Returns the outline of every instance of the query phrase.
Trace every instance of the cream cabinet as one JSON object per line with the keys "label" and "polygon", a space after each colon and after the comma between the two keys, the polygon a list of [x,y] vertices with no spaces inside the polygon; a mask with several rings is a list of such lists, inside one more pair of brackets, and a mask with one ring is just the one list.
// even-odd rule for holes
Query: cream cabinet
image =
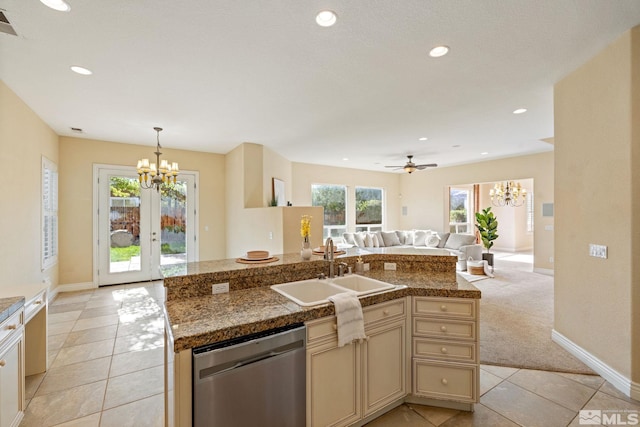
{"label": "cream cabinet", "polygon": [[338,347],[335,316],[319,319],[307,323],[307,426],[347,426],[355,423],[401,399],[407,394],[407,363],[408,359],[407,346],[407,299],[403,298],[364,308],[365,331],[368,338],[362,342]]}
{"label": "cream cabinet", "polygon": [[412,391],[415,396],[466,403],[477,403],[479,398],[478,325],[478,305],[476,299],[437,298],[433,297],[412,297],[412,359],[413,381]]}
{"label": "cream cabinet", "polygon": [[23,310],[22,308],[0,324],[0,427],[11,427],[18,426],[23,417],[24,412],[24,341]]}

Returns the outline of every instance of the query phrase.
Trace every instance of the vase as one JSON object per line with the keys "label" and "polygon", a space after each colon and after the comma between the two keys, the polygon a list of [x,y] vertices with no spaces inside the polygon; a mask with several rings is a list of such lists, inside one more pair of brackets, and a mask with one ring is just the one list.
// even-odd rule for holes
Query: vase
{"label": "vase", "polygon": [[312,255],[312,250],[310,246],[310,242],[308,241],[303,241],[303,243],[302,248],[300,253],[303,260],[310,260]]}

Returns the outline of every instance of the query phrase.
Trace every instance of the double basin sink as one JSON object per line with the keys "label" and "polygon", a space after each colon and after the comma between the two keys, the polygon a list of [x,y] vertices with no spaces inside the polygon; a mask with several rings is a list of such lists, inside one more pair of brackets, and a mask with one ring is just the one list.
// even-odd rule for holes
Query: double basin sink
{"label": "double basin sink", "polygon": [[294,282],[285,283],[271,286],[272,289],[286,297],[300,306],[312,306],[329,303],[328,297],[345,292],[354,292],[359,296],[391,290],[397,288],[395,286],[378,280],[354,274],[346,276],[338,277],[330,279],[312,279]]}

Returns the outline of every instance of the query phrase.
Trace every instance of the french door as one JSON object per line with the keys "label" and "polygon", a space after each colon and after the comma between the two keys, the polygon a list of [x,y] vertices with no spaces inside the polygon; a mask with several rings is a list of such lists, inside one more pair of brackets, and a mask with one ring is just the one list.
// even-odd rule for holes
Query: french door
{"label": "french door", "polygon": [[196,205],[196,196],[197,173],[181,172],[175,184],[164,185],[160,191],[141,188],[135,168],[104,165],[94,165],[94,172],[96,189],[94,198],[97,212],[95,229],[94,282],[98,285],[118,284],[161,279],[160,266],[197,260],[197,249],[195,232],[197,228]]}

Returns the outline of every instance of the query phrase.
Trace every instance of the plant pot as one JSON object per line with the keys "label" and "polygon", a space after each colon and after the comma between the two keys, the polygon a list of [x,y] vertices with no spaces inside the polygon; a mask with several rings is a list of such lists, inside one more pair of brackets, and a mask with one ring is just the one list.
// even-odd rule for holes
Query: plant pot
{"label": "plant pot", "polygon": [[482,255],[482,259],[487,261],[488,265],[492,267],[493,267],[494,263],[494,254],[492,253],[483,253]]}

